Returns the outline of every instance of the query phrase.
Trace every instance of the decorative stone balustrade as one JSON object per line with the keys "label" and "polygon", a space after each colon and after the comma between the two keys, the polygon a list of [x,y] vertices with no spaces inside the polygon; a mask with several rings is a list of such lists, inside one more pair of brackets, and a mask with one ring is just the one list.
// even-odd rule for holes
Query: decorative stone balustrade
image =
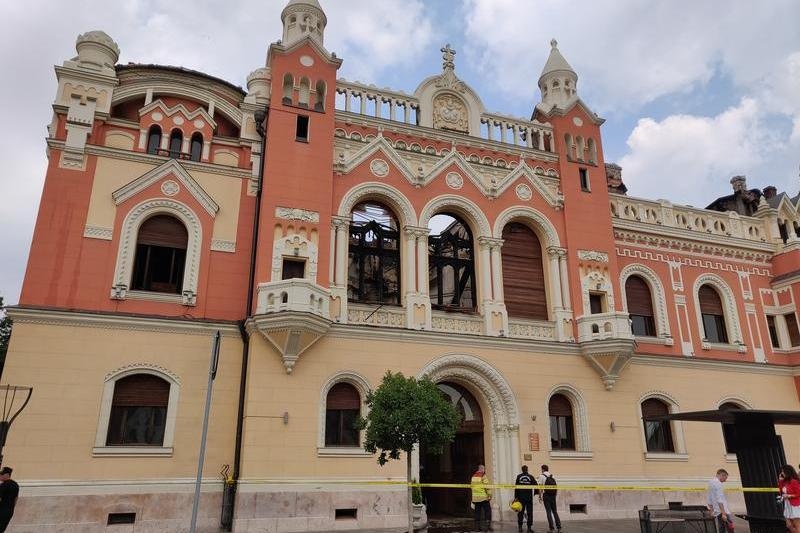
{"label": "decorative stone balustrade", "polygon": [[435,331],[450,333],[481,335],[483,332],[483,319],[478,315],[470,315],[444,312],[440,311],[433,311],[431,322],[432,329]]}
{"label": "decorative stone balustrade", "polygon": [[631,330],[627,313],[621,313],[611,312],[585,315],[577,319],[579,342],[581,343],[589,341],[611,339],[634,339]]}
{"label": "decorative stone balustrade", "polygon": [[[416,124],[419,107],[419,102],[416,97],[407,94],[401,91],[394,91],[387,88],[381,89],[373,85],[367,85],[356,82],[350,82],[343,79],[337,80],[336,93],[344,96],[344,105],[336,108],[346,111],[410,124]],[[368,104],[371,100],[374,104],[374,108],[368,114]],[[388,112],[384,114],[384,107],[388,108]]]}
{"label": "decorative stone balustrade", "polygon": [[766,227],[762,219],[752,217],[742,216],[734,212],[723,213],[686,206],[679,206],[663,200],[657,201],[651,201],[619,195],[610,194],[611,214],[614,219],[624,221],[631,221],[702,233],[706,235],[714,235],[739,238],[756,242],[768,242],[768,237]]}
{"label": "decorative stone balustrade", "polygon": [[362,305],[349,303],[347,310],[348,315],[347,322],[350,324],[367,325],[383,327],[402,328],[406,328],[406,311],[403,307],[389,306],[380,307],[376,305]]}
{"label": "decorative stone balustrade", "polygon": [[553,138],[552,127],[548,124],[516,118],[504,115],[484,113],[481,117],[482,134],[485,130],[484,138],[494,141],[555,153]]}
{"label": "decorative stone balustrade", "polygon": [[313,314],[329,320],[329,309],[330,297],[329,292],[308,280],[302,279],[292,279],[258,284],[258,291],[256,315],[290,311]]}
{"label": "decorative stone balustrade", "polygon": [[544,321],[522,320],[513,320],[509,319],[509,332],[508,336],[512,338],[532,340],[537,340],[552,341],[556,340],[556,325],[552,322]]}

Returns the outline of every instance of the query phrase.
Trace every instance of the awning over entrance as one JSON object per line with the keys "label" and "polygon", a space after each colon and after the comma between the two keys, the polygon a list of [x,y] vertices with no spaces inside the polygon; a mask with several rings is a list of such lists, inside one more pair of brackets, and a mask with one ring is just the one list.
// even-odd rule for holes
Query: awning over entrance
{"label": "awning over entrance", "polygon": [[739,420],[746,418],[757,418],[770,422],[775,425],[800,425],[800,412],[796,411],[785,411],[743,409],[739,410],[717,410],[699,411],[679,413],[673,413],[666,415],[647,417],[646,420],[653,421],[686,421],[713,422],[727,424],[734,424]]}

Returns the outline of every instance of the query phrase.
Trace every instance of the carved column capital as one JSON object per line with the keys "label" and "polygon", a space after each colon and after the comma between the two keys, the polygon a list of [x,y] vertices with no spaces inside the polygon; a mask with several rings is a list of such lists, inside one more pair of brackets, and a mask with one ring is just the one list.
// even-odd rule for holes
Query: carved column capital
{"label": "carved column capital", "polygon": [[480,236],[478,238],[478,242],[481,247],[490,249],[501,248],[505,240],[490,237]]}
{"label": "carved column capital", "polygon": [[332,227],[338,229],[343,227],[347,228],[352,220],[348,217],[334,216],[331,219]]}

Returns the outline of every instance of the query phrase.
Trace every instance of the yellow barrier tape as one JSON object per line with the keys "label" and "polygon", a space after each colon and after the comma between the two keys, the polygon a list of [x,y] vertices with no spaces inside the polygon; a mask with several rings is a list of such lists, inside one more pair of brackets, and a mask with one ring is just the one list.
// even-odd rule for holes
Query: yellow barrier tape
{"label": "yellow barrier tape", "polygon": [[[655,492],[707,492],[707,487],[662,487],[627,485],[574,485],[570,484],[554,485],[537,485],[491,484],[482,484],[481,487],[492,489],[524,489],[574,491],[632,491]],[[366,486],[379,485],[388,485],[427,488],[445,488],[472,489],[472,484],[436,483],[410,483],[403,481],[376,481],[356,480],[350,481],[346,480],[332,481],[300,481],[294,480],[290,481],[274,480],[248,480],[249,483],[277,484],[328,485],[362,485]],[[723,489],[727,492],[767,493],[777,493],[779,489],[771,487],[731,487]]]}

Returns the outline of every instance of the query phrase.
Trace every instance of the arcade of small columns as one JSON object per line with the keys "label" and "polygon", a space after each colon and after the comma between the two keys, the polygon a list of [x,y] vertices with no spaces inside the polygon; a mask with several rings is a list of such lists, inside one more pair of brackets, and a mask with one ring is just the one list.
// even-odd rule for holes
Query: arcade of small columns
{"label": "arcade of small columns", "polygon": [[[407,328],[412,329],[431,329],[431,305],[429,293],[428,242],[429,228],[405,225],[403,229],[404,256],[401,260],[402,281],[407,313]],[[476,271],[476,280],[480,286],[481,302],[485,328],[484,334],[492,336],[509,336],[508,317],[504,303],[502,260],[501,250],[503,239],[478,235],[479,254],[478,260],[480,267]],[[549,284],[547,296],[551,313],[550,320],[556,322],[556,340],[569,340],[573,334],[558,324],[572,316],[566,249],[556,246],[547,246],[548,263],[545,269]],[[350,217],[334,216],[332,220],[331,249],[330,276],[332,282],[332,296],[340,298],[340,315],[334,318],[341,322],[347,322],[348,249]]]}

